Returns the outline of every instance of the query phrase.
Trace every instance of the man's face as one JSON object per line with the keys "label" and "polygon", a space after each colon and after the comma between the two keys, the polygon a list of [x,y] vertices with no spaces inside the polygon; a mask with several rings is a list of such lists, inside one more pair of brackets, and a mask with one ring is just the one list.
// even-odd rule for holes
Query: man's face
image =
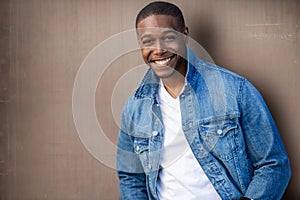
{"label": "man's face", "polygon": [[186,56],[186,40],[188,33],[187,28],[181,30],[175,17],[167,15],[152,15],[140,21],[137,25],[137,31],[139,43],[144,61],[150,66],[158,77],[163,78],[169,78],[174,74],[175,70],[182,72],[186,69],[186,65],[182,56]]}

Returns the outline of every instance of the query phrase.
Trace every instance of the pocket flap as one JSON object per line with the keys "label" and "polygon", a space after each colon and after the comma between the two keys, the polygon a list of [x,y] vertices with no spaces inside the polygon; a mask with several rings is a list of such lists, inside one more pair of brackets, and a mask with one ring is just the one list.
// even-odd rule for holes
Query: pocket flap
{"label": "pocket flap", "polygon": [[231,130],[237,128],[237,123],[235,118],[224,118],[222,119],[212,119],[200,125],[200,133],[205,136],[210,137],[223,137]]}
{"label": "pocket flap", "polygon": [[147,138],[135,138],[134,143],[134,149],[135,153],[139,154],[149,149],[149,139]]}

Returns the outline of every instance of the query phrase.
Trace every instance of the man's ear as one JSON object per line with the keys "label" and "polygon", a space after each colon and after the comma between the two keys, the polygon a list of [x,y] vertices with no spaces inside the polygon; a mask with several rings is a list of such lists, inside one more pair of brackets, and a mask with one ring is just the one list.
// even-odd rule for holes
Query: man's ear
{"label": "man's ear", "polygon": [[184,34],[188,36],[189,35],[189,31],[188,27],[185,27],[183,33]]}
{"label": "man's ear", "polygon": [[137,41],[139,46],[141,47],[141,42],[139,38],[137,36]]}
{"label": "man's ear", "polygon": [[183,33],[186,37],[185,38],[185,42],[186,44],[188,39],[189,33],[188,27],[185,27]]}
{"label": "man's ear", "polygon": [[139,32],[139,28],[136,28],[136,38],[139,46],[141,47],[141,42]]}
{"label": "man's ear", "polygon": [[142,49],[142,45],[141,41],[139,37],[137,37],[137,41],[140,48]]}

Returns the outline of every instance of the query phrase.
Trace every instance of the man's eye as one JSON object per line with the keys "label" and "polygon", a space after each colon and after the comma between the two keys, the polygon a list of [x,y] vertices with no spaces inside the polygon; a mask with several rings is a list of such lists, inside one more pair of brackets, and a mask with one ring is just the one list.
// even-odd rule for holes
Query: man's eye
{"label": "man's eye", "polygon": [[177,38],[174,36],[167,36],[163,38],[163,40],[168,42],[169,41],[173,41]]}
{"label": "man's eye", "polygon": [[153,44],[154,41],[151,39],[146,39],[148,40],[143,40],[142,43],[143,45],[148,46],[152,44]]}

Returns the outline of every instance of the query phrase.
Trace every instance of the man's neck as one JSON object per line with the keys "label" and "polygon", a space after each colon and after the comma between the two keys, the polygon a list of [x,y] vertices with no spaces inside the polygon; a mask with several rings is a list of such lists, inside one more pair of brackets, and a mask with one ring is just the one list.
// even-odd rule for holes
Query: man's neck
{"label": "man's neck", "polygon": [[164,86],[168,92],[173,98],[177,98],[181,92],[185,84],[185,78],[187,70],[187,63],[185,62],[181,64],[183,64],[186,66],[181,68],[183,70],[179,71],[175,71],[173,75],[170,77],[166,78],[162,78],[162,83],[163,81]]}

